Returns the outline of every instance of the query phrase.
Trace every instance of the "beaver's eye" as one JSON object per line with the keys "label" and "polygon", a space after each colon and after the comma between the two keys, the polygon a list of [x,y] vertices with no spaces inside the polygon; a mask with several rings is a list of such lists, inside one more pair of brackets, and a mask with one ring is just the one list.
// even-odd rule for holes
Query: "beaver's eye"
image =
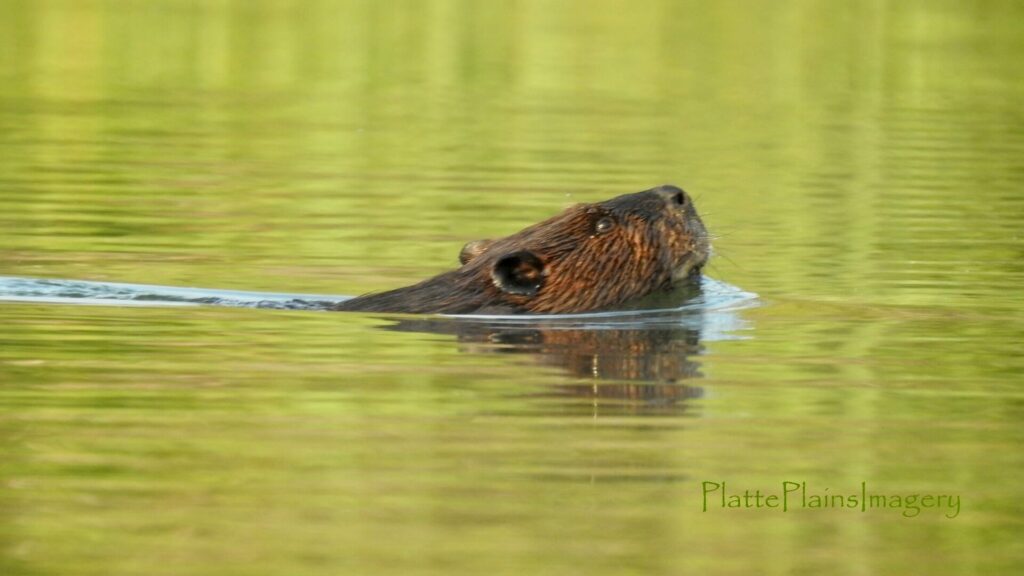
{"label": "beaver's eye", "polygon": [[595,232],[598,234],[603,234],[608,232],[614,228],[615,223],[613,219],[609,217],[603,217],[596,222],[595,227]]}

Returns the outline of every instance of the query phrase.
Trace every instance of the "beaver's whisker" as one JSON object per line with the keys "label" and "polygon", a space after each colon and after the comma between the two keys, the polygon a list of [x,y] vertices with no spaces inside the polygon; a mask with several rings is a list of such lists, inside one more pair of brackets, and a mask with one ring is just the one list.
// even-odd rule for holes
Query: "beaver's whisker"
{"label": "beaver's whisker", "polygon": [[715,254],[716,258],[720,258],[726,260],[731,264],[742,270],[745,270],[745,268],[732,259],[727,255],[721,252],[716,250]]}

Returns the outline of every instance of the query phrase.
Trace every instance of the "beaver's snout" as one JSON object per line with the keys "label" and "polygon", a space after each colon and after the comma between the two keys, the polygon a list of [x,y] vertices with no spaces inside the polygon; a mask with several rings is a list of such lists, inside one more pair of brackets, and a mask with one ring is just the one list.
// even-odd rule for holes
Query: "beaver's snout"
{"label": "beaver's snout", "polygon": [[663,199],[668,208],[681,214],[683,219],[683,226],[690,239],[682,252],[684,257],[673,273],[673,279],[678,280],[698,276],[710,255],[710,243],[707,231],[689,195],[682,189],[672,185],[664,185],[651,190],[658,196]]}

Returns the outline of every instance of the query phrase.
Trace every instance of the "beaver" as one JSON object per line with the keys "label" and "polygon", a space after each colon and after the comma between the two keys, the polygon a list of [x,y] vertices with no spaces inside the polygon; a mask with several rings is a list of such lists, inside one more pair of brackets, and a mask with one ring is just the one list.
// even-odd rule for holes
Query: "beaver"
{"label": "beaver", "polygon": [[356,297],[333,306],[333,310],[411,313],[481,314],[546,314],[579,313],[613,308],[627,302],[683,283],[697,281],[710,253],[708,235],[690,196],[677,186],[665,185],[643,191],[619,196],[603,202],[574,205],[558,215],[503,238],[466,243],[460,254],[460,267],[410,286]]}

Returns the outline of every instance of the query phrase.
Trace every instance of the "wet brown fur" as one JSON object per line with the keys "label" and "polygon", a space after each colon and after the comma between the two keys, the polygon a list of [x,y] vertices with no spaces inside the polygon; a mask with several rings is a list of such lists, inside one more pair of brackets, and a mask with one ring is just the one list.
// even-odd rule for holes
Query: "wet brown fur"
{"label": "wet brown fur", "polygon": [[690,198],[679,188],[667,185],[637,193],[620,196],[604,202],[577,205],[556,216],[502,239],[471,242],[460,253],[461,267],[407,287],[361,296],[336,305],[336,310],[420,313],[575,313],[611,308],[696,276],[709,255],[707,234]]}

